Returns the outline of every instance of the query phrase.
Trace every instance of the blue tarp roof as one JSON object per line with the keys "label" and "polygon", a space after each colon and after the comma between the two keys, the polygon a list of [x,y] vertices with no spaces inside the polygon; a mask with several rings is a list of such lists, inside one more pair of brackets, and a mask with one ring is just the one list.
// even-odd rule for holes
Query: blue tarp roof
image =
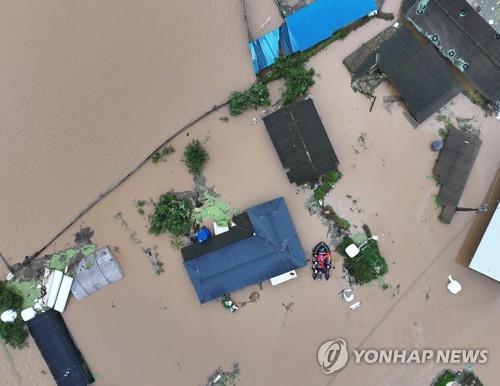
{"label": "blue tarp roof", "polygon": [[252,237],[244,239],[214,251],[185,262],[184,266],[191,280],[199,299],[202,304],[220,297],[223,295],[266,280],[289,271],[306,265],[306,259],[285,202],[283,198],[279,198],[248,209],[247,213],[252,223],[255,233]]}
{"label": "blue tarp roof", "polygon": [[291,35],[293,36],[299,50],[303,51],[328,38],[335,32],[360,19],[377,10],[377,6],[374,0],[316,0],[316,1],[302,8],[286,18],[286,22]]}
{"label": "blue tarp roof", "polygon": [[256,73],[272,65],[279,56],[280,46],[284,56],[286,56],[298,51],[298,47],[291,37],[286,22],[282,26],[255,40],[249,42],[249,46],[251,54],[253,68]]}
{"label": "blue tarp roof", "polygon": [[285,23],[280,27],[249,43],[254,71],[256,73],[272,65],[279,56],[281,47],[283,56],[305,50],[328,38],[337,31],[377,10],[376,0],[317,0],[285,18]]}

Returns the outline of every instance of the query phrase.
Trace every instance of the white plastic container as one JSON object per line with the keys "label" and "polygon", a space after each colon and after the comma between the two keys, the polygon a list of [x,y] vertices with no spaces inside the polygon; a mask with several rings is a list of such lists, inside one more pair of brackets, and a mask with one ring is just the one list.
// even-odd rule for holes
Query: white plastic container
{"label": "white plastic container", "polygon": [[34,308],[30,307],[21,311],[21,316],[24,321],[27,321],[33,319],[37,314]]}
{"label": "white plastic container", "polygon": [[63,272],[55,270],[51,273],[52,278],[49,278],[49,285],[47,288],[47,299],[46,306],[50,308],[53,308],[55,304],[62,281],[63,277]]}
{"label": "white plastic container", "polygon": [[73,278],[69,276],[65,275],[64,274],[54,307],[55,310],[62,313],[64,311],[71,289],[72,284],[73,282]]}

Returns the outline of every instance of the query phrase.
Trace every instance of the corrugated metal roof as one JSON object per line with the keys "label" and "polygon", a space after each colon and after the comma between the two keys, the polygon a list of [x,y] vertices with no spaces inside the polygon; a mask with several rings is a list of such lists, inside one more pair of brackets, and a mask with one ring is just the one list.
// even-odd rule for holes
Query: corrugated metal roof
{"label": "corrugated metal roof", "polygon": [[469,267],[485,275],[498,281],[500,281],[500,203],[496,209],[470,264]]}
{"label": "corrugated metal roof", "polygon": [[500,100],[500,42],[496,36],[496,31],[464,0],[431,0],[423,4],[422,0],[410,8],[406,16],[421,33],[434,44],[441,54],[460,70],[463,74],[483,96],[492,101]]}
{"label": "corrugated metal roof", "polygon": [[300,51],[303,51],[328,38],[335,32],[364,17],[377,10],[377,5],[374,0],[318,0],[285,18],[290,32],[297,44]]}
{"label": "corrugated metal roof", "polygon": [[203,255],[184,262],[185,267],[201,304],[218,298],[224,295],[271,278],[306,265],[306,259],[285,202],[283,198],[279,198],[246,210],[255,231],[255,235],[244,239]]}
{"label": "corrugated metal roof", "polygon": [[51,309],[26,322],[28,329],[47,364],[57,385],[60,386],[85,386],[94,382],[94,378],[88,366],[78,348],[74,342],[61,314]]}
{"label": "corrugated metal roof", "polygon": [[298,51],[297,45],[290,34],[286,22],[278,28],[255,40],[248,42],[251,55],[254,72],[257,73],[264,69],[269,67],[274,64],[276,60],[280,55],[287,56]]}
{"label": "corrugated metal roof", "polygon": [[337,31],[377,10],[377,6],[375,0],[318,0],[302,8],[285,18],[285,22],[278,28],[259,38],[249,42],[249,48],[251,53],[254,72],[257,73],[273,64],[279,56],[287,56],[295,52],[303,51],[328,38]]}
{"label": "corrugated metal roof", "polygon": [[328,172],[336,170],[339,162],[323,125],[315,107],[312,99],[305,99],[283,107],[264,118],[264,123],[283,166],[286,170],[289,181],[298,185],[314,181]]}

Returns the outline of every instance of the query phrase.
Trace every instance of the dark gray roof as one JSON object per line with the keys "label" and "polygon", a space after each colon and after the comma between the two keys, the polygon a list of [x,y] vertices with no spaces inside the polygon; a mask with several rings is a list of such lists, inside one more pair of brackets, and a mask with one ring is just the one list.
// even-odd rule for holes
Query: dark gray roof
{"label": "dark gray roof", "polygon": [[482,95],[491,101],[500,100],[500,39],[496,39],[496,31],[464,0],[429,0],[426,6],[423,6],[424,2],[418,2],[409,9],[406,16],[424,36],[428,38],[453,65],[458,68]]}
{"label": "dark gray roof", "polygon": [[450,223],[464,189],[475,159],[481,144],[481,140],[476,136],[454,128],[449,131],[444,143],[444,147],[440,152],[434,171],[439,183],[442,187],[438,196],[438,200],[444,207],[440,217],[441,221],[446,223]]}
{"label": "dark gray roof", "polygon": [[354,78],[365,75],[376,63],[376,55],[380,50],[381,46],[395,33],[397,32],[397,29],[391,26],[387,28],[368,41],[364,43],[357,49],[345,58],[343,62]]}
{"label": "dark gray roof", "polygon": [[55,381],[58,386],[85,386],[94,382],[94,378],[88,366],[78,348],[74,342],[61,314],[53,309],[49,310],[36,316],[27,322],[28,329],[47,364]]}
{"label": "dark gray roof", "polygon": [[264,118],[264,123],[283,166],[286,170],[289,181],[299,185],[316,180],[323,175],[336,169],[339,162],[311,98],[307,99],[283,107]]}
{"label": "dark gray roof", "polygon": [[185,262],[224,247],[231,244],[250,237],[255,233],[251,222],[246,212],[245,212],[233,217],[233,222],[235,226],[230,227],[228,231],[211,237],[207,240],[201,243],[195,243],[181,249],[181,253]]}
{"label": "dark gray roof", "polygon": [[402,25],[395,34],[388,38],[380,48],[379,69],[386,74],[399,92],[406,104],[411,115],[420,123],[433,114],[461,91],[456,78],[450,70],[448,65],[430,43],[420,41],[410,29]]}
{"label": "dark gray roof", "polygon": [[400,11],[401,16],[402,15],[405,15],[410,8],[416,3],[416,0],[402,0]]}

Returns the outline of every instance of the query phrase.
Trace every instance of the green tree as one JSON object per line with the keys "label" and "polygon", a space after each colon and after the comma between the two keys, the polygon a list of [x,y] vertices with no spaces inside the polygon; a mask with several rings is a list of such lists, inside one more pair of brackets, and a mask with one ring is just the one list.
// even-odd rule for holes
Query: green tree
{"label": "green tree", "polygon": [[[22,319],[19,316],[14,322],[5,323],[0,321],[0,337],[13,348],[21,348],[25,346],[25,342],[28,336],[28,332]],[[0,314],[7,310],[14,310],[19,313],[21,311],[23,303],[23,298],[14,292],[6,286],[5,282],[0,282]]]}
{"label": "green tree", "polygon": [[20,311],[22,308],[23,302],[23,298],[19,295],[7,287],[5,282],[0,282],[0,313],[4,312],[2,311],[13,309],[11,310]]}
{"label": "green tree", "polygon": [[26,340],[28,336],[28,332],[25,325],[24,321],[19,317],[13,322],[9,323],[0,322],[0,337],[9,345],[14,348],[22,348],[26,346]]}
{"label": "green tree", "polygon": [[192,175],[197,176],[201,174],[209,159],[209,155],[208,153],[199,140],[194,140],[187,145],[184,151],[184,161],[189,171]]}
{"label": "green tree", "polygon": [[192,226],[192,216],[193,206],[191,201],[187,199],[177,197],[174,193],[170,192],[160,196],[159,202],[154,204],[154,212],[150,218],[150,223],[149,232],[156,235],[167,232],[175,236],[185,235],[190,233]]}

